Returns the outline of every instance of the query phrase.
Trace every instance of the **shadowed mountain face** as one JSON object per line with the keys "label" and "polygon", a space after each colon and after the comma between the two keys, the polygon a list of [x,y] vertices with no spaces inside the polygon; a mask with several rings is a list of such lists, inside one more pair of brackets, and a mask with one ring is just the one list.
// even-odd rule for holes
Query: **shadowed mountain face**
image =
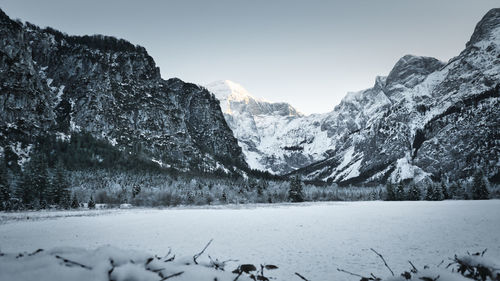
{"label": "shadowed mountain face", "polygon": [[498,142],[500,129],[500,9],[493,9],[479,22],[464,51],[446,64],[431,58],[406,56],[399,60],[387,78],[378,78],[373,88],[346,96],[340,105],[335,108],[324,127],[334,132],[338,130],[339,116],[343,116],[344,123],[352,125],[348,132],[341,134],[333,152],[322,161],[295,171],[305,179],[330,181],[348,184],[406,180],[410,179],[421,180],[427,178],[448,178],[452,180],[468,177],[480,169],[494,182],[498,182],[499,176],[500,143]]}
{"label": "shadowed mountain face", "polygon": [[[492,9],[478,24],[464,51],[447,63],[428,57],[406,55],[399,60],[387,77],[377,77],[373,88],[349,94],[330,113],[306,116],[298,114],[283,114],[283,111],[254,110],[255,106],[263,103],[250,96],[240,86],[232,88],[231,83],[216,83],[207,87],[219,98],[228,123],[235,133],[250,166],[280,174],[298,174],[305,180],[334,182],[346,184],[355,183],[377,183],[413,179],[417,180],[446,177],[452,180],[468,177],[480,169],[493,181],[499,182],[499,134],[500,130],[499,101],[500,67],[500,9]],[[269,107],[272,103],[265,103],[265,108]]]}
{"label": "shadowed mountain face", "polygon": [[184,170],[215,170],[222,162],[246,168],[242,153],[220,110],[218,101],[204,88],[176,79],[163,80],[153,60],[143,47],[135,46],[124,40],[102,36],[69,36],[49,28],[41,29],[36,26],[13,21],[0,10],[0,145],[18,156],[18,163],[29,155],[37,136],[50,134],[64,138],[74,132],[89,133],[95,138],[109,142],[119,150],[134,153],[164,166]]}

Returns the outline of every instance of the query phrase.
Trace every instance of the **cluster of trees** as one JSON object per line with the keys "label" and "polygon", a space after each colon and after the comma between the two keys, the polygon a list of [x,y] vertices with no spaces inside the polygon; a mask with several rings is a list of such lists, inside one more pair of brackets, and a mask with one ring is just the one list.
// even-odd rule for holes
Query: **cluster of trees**
{"label": "cluster of trees", "polygon": [[487,180],[481,174],[477,174],[471,183],[460,182],[448,184],[442,182],[438,184],[430,183],[426,185],[404,184],[369,187],[358,186],[340,187],[335,184],[323,185],[305,184],[297,177],[287,179],[256,171],[249,171],[249,177],[233,176],[224,173],[218,174],[205,174],[194,171],[185,173],[181,173],[172,169],[163,169],[152,162],[129,153],[119,151],[107,142],[98,140],[87,134],[73,134],[69,142],[59,141],[53,137],[41,138],[31,154],[31,160],[24,165],[22,169],[14,164],[20,161],[14,152],[4,149],[5,159],[0,159],[0,210],[55,208],[79,208],[82,202],[87,202],[90,209],[99,204],[116,205],[128,203],[138,206],[159,206],[296,202],[311,201],[413,200],[478,199],[496,198],[500,196],[500,189],[488,188]]}
{"label": "cluster of trees", "polygon": [[480,200],[489,199],[490,195],[487,185],[487,179],[479,172],[474,175],[472,183],[468,184],[457,182],[446,184],[445,180],[440,183],[429,183],[425,186],[418,186],[412,183],[408,188],[401,182],[396,186],[391,183],[386,184],[386,196],[385,200],[390,201],[402,201],[406,200],[413,201],[423,200],[430,201],[436,201],[452,199],[462,199],[469,200],[467,199]]}
{"label": "cluster of trees", "polygon": [[16,175],[17,179],[15,189],[12,185],[13,181],[8,181],[9,174],[4,159],[0,159],[0,210],[38,209],[53,208],[60,208],[65,209],[74,208],[78,208],[80,205],[76,197],[71,198],[71,193],[69,184],[66,177],[66,171],[60,161],[50,170],[45,159],[42,155],[38,155],[30,160],[24,169],[20,174]]}
{"label": "cluster of trees", "polygon": [[258,203],[269,203],[315,201],[346,201],[369,200],[381,200],[386,197],[382,186],[372,187],[340,187],[336,185],[320,186],[302,183],[298,178],[294,178],[289,181],[283,180],[271,180],[250,178],[246,179],[238,178],[198,177],[187,174],[174,176],[153,172],[140,172],[142,173],[95,170],[74,172],[71,177],[74,194],[82,201],[87,202],[92,196],[96,204],[105,204],[109,206],[117,206],[125,203],[129,203],[135,206],[166,206],[189,205],[208,205]]}
{"label": "cluster of trees", "polygon": [[85,45],[89,47],[103,50],[108,51],[108,50],[115,51],[146,52],[145,48],[141,46],[133,44],[126,40],[117,38],[112,36],[98,35],[90,35],[79,36],[69,35],[58,30],[48,27],[41,29],[37,26],[29,22],[26,22],[26,26],[34,30],[40,30],[43,32],[53,35],[55,40],[59,42],[65,40],[71,44],[76,44]]}

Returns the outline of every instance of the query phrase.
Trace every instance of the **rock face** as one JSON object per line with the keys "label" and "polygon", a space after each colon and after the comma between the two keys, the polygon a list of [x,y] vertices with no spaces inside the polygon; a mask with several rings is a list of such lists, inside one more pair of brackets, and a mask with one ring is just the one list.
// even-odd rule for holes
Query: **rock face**
{"label": "rock face", "polygon": [[[306,117],[287,103],[273,103],[251,96],[241,85],[227,80],[214,82],[206,86],[220,101],[221,108],[228,124],[232,129],[242,148],[249,166],[254,169],[266,170],[273,173],[280,174],[287,173],[323,158],[326,149],[319,149],[322,153],[316,155],[314,145],[323,140],[316,135],[321,133],[320,127],[310,117]],[[315,134],[310,134],[312,129]]]}
{"label": "rock face", "polygon": [[220,110],[218,100],[204,88],[176,79],[162,80],[159,69],[143,47],[133,45],[127,41],[105,36],[70,36],[49,28],[41,29],[36,26],[13,21],[0,10],[0,146],[11,149],[19,155],[27,155],[36,137],[43,134],[56,134],[63,137],[73,132],[86,132],[98,139],[106,140],[121,150],[140,154],[158,163],[183,170],[195,169],[210,170],[228,162],[240,167],[246,167],[241,149],[238,145]]}
{"label": "rock face", "polygon": [[[347,184],[354,183],[377,183],[389,180],[394,182],[410,179],[418,181],[424,178],[446,178],[453,180],[469,177],[478,170],[482,170],[493,182],[499,182],[500,152],[500,9],[493,9],[479,22],[471,39],[462,53],[445,64],[431,58],[406,56],[399,60],[387,78],[378,78],[373,88],[357,93],[348,95],[325,120],[323,127],[340,137],[329,157],[320,162],[305,167],[294,172],[309,180],[323,180]],[[341,121],[349,126],[336,126]]]}
{"label": "rock face", "polygon": [[464,51],[456,57],[445,63],[429,57],[406,55],[399,60],[387,77],[376,77],[373,88],[349,94],[330,113],[304,116],[293,111],[268,110],[272,104],[251,97],[241,86],[235,86],[228,82],[220,82],[207,86],[220,100],[227,121],[238,139],[250,166],[280,174],[298,174],[305,180],[334,182],[344,184],[396,182],[403,180],[439,179],[445,177],[451,180],[462,179],[470,176],[478,170],[482,170],[492,181],[499,182],[500,154],[500,114],[499,106],[500,72],[500,9],[492,9],[478,24]]}

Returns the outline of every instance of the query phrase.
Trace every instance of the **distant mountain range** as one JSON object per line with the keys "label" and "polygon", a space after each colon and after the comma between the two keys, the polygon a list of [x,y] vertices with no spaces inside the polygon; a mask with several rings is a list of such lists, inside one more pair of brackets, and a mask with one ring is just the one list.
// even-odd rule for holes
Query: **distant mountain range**
{"label": "distant mountain range", "polygon": [[237,138],[250,167],[280,174],[300,175],[304,180],[334,182],[342,184],[376,184],[388,181],[397,182],[404,180],[441,179],[457,180],[465,178],[480,170],[488,176],[491,182],[499,182],[500,154],[500,111],[499,102],[500,78],[500,9],[493,9],[478,23],[470,40],[460,54],[446,63],[433,58],[409,55],[402,57],[393,68],[387,77],[377,77],[372,88],[346,95],[338,106],[329,113],[305,116],[286,103],[271,103],[253,97],[239,85],[231,81],[216,82],[206,86],[220,101],[226,120]]}
{"label": "distant mountain range", "polygon": [[[124,155],[135,155],[144,161],[175,170],[235,174],[246,177],[249,167],[282,175],[299,175],[303,180],[331,182],[342,184],[376,184],[388,181],[443,179],[455,180],[466,178],[480,170],[493,182],[499,182],[500,154],[500,9],[492,9],[480,21],[465,48],[458,56],[445,63],[433,58],[408,55],[399,60],[387,77],[377,77],[372,88],[347,95],[330,113],[305,116],[286,102],[274,103],[251,96],[241,85],[227,80],[212,83],[203,87],[176,79],[162,80],[158,67],[143,47],[136,46],[124,40],[100,35],[88,36],[70,36],[50,28],[43,29],[31,24],[12,20],[0,10],[0,153],[7,158],[10,166],[22,166],[35,151],[40,138],[51,136],[61,141],[70,141],[73,134],[85,134],[98,141],[103,141]],[[92,151],[92,158],[98,163],[104,156]]]}

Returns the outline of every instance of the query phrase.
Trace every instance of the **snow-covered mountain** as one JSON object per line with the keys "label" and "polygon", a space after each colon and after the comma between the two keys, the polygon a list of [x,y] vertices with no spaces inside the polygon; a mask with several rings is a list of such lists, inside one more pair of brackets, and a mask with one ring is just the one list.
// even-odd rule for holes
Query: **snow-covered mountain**
{"label": "snow-covered mountain", "polygon": [[447,63],[443,63],[431,58],[407,56],[400,59],[386,78],[378,78],[373,88],[357,93],[348,95],[330,115],[325,124],[337,124],[342,120],[353,125],[346,132],[338,134],[338,128],[327,126],[341,137],[329,157],[322,161],[295,171],[305,179],[330,181],[343,183],[378,182],[390,180],[395,182],[408,179],[437,178],[445,177],[453,180],[470,176],[480,169],[494,182],[499,182],[500,152],[500,106],[500,9],[493,9],[486,14],[476,27],[474,32],[464,51]]}
{"label": "snow-covered mountain", "polygon": [[493,9],[487,13],[477,26],[464,51],[446,63],[430,57],[407,55],[401,58],[386,77],[376,77],[373,88],[353,93],[348,93],[332,112],[318,115],[282,114],[275,111],[261,111],[249,110],[256,105],[270,105],[264,101],[253,98],[240,86],[230,82],[220,82],[206,86],[220,99],[226,120],[236,136],[251,167],[268,170],[280,174],[292,171],[304,179],[343,183],[375,183],[389,180],[396,182],[403,180],[446,177],[452,180],[468,177],[480,169],[494,182],[499,182],[500,152],[500,117],[499,102],[500,80],[500,9]]}
{"label": "snow-covered mountain", "polygon": [[323,115],[305,116],[289,104],[281,102],[274,103],[253,96],[239,84],[226,80],[211,83],[205,86],[220,100],[220,105],[227,122],[242,148],[249,166],[254,169],[266,170],[278,174],[284,174],[325,158],[324,153],[329,147],[328,137],[322,131],[318,121],[323,119]]}

